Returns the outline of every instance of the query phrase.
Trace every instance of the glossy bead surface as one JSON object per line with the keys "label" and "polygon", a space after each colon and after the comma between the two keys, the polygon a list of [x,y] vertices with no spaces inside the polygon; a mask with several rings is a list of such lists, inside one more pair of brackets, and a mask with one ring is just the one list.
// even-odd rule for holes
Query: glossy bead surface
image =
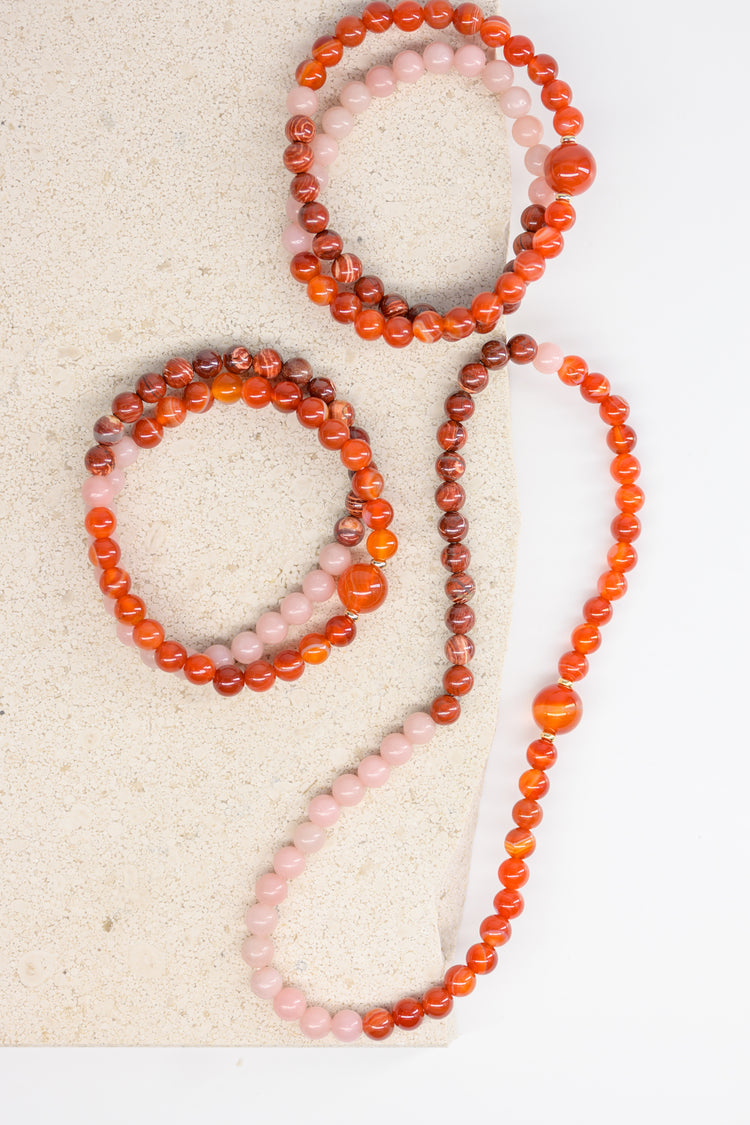
{"label": "glossy bead surface", "polygon": [[547,182],[554,191],[575,196],[587,190],[592,184],[596,174],[596,166],[593,156],[588,149],[577,143],[564,143],[553,149],[546,158],[544,166],[544,175]]}
{"label": "glossy bead surface", "polygon": [[582,704],[579,696],[570,688],[566,688],[560,685],[554,684],[542,689],[534,699],[532,708],[535,721],[543,730],[557,732],[572,730],[580,720],[582,712]]}
{"label": "glossy bead surface", "polygon": [[381,1040],[386,1038],[391,1035],[394,1027],[394,1021],[392,1015],[387,1009],[381,1008],[376,1008],[367,1012],[362,1021],[362,1028],[365,1034],[370,1038],[374,1040]]}
{"label": "glossy bead surface", "polygon": [[371,564],[359,563],[350,567],[338,578],[337,587],[339,598],[346,608],[357,613],[368,613],[378,608],[385,599],[387,592],[387,584],[385,576],[379,568]]}

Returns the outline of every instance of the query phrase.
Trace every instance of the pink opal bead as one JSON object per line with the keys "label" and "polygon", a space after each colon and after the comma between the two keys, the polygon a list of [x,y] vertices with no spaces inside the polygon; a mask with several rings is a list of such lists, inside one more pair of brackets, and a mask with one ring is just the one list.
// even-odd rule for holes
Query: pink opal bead
{"label": "pink opal bead", "polygon": [[379,748],[380,756],[391,766],[400,766],[409,760],[413,752],[413,746],[403,734],[397,733],[391,733],[382,740]]}
{"label": "pink opal bead", "polygon": [[555,193],[543,177],[537,177],[530,184],[528,190],[528,195],[531,202],[546,207],[555,199]]}
{"label": "pink opal bead", "polygon": [[543,374],[554,374],[559,370],[563,362],[564,356],[563,350],[556,344],[549,342],[538,343],[537,353],[533,361],[533,366]]}
{"label": "pink opal bead", "polygon": [[312,246],[312,235],[308,232],[299,227],[295,222],[286,227],[282,235],[282,243],[287,252],[293,255],[305,251],[311,250]]}
{"label": "pink opal bead", "polygon": [[423,712],[416,712],[409,715],[403,723],[403,730],[406,737],[412,744],[419,745],[426,744],[434,736],[436,729],[436,725],[429,714]]}
{"label": "pink opal bead", "polygon": [[140,659],[147,667],[154,668],[156,667],[155,658],[156,660],[155,652],[152,650],[145,650],[141,649],[139,652]]}
{"label": "pink opal bead", "polygon": [[309,819],[312,823],[324,828],[333,825],[339,817],[340,809],[333,796],[326,794],[320,794],[312,799],[309,803],[307,813]]}
{"label": "pink opal bead", "polygon": [[343,1009],[333,1015],[331,1022],[331,1029],[334,1035],[339,1041],[348,1043],[356,1041],[362,1034],[362,1020],[358,1013],[349,1009]]}
{"label": "pink opal bead", "polygon": [[134,627],[118,622],[116,628],[116,634],[121,643],[127,646],[135,646],[133,635]]}
{"label": "pink opal bead", "polygon": [[330,179],[329,171],[326,167],[319,163],[315,163],[310,170],[311,173],[318,181],[320,189],[323,190],[328,186]]}
{"label": "pink opal bead", "polygon": [[255,632],[262,644],[273,645],[284,641],[288,632],[288,626],[282,615],[275,611],[270,611],[261,615],[256,622]]}
{"label": "pink opal bead", "polygon": [[276,852],[273,859],[273,867],[275,872],[283,878],[289,880],[299,876],[304,871],[306,863],[304,854],[295,846],[284,846]]}
{"label": "pink opal bead", "polygon": [[287,200],[286,207],[286,214],[288,219],[291,223],[295,223],[298,218],[301,205],[294,197],[290,195]]}
{"label": "pink opal bead", "polygon": [[349,807],[356,805],[361,801],[365,793],[365,786],[357,775],[350,773],[344,773],[335,779],[332,786],[333,795],[339,805]]}
{"label": "pink opal bead", "polygon": [[313,1040],[322,1039],[330,1032],[332,1021],[329,1012],[320,1006],[307,1007],[300,1018],[300,1029],[306,1037]]}
{"label": "pink opal bead", "polygon": [[284,597],[280,603],[279,610],[282,617],[289,625],[305,624],[313,615],[313,606],[309,598],[300,592],[294,592]]}
{"label": "pink opal bead", "polygon": [[274,1010],[281,1020],[289,1021],[300,1020],[307,1006],[305,997],[301,990],[291,987],[284,987],[274,997],[273,1004]]}
{"label": "pink opal bead", "polygon": [[550,147],[541,143],[529,148],[524,158],[524,163],[527,170],[531,173],[538,176],[542,175],[546,158],[550,151]]}
{"label": "pink opal bead", "polygon": [[387,782],[390,774],[390,767],[378,754],[365,756],[359,764],[357,771],[358,777],[366,787],[371,788],[381,787]]}
{"label": "pink opal bead", "polygon": [[467,77],[477,77],[483,70],[487,62],[487,57],[484,52],[479,46],[472,44],[467,44],[456,50],[454,58],[454,68],[460,74]]}
{"label": "pink opal bead", "polygon": [[126,482],[124,473],[121,468],[115,468],[106,478],[109,482],[114,495],[118,495],[124,487]]}
{"label": "pink opal bead", "polygon": [[302,821],[295,829],[293,835],[293,841],[296,848],[300,851],[306,854],[311,854],[317,852],[322,847],[325,842],[325,833],[322,827],[309,821]]}
{"label": "pink opal bead", "polygon": [[389,96],[396,90],[396,81],[393,72],[388,66],[378,65],[371,68],[366,75],[365,82],[368,90],[373,97],[383,98]]}
{"label": "pink opal bead", "polygon": [[130,436],[125,435],[113,447],[116,465],[120,468],[126,468],[132,465],[138,458],[140,452],[140,448]]}
{"label": "pink opal bead", "polygon": [[263,902],[258,902],[249,907],[245,914],[245,921],[248,931],[254,935],[266,936],[273,932],[278,922],[278,915],[274,906]]}
{"label": "pink opal bead", "polygon": [[234,661],[243,664],[250,664],[262,657],[264,649],[263,643],[254,631],[243,631],[235,636],[231,643],[230,654]]}
{"label": "pink opal bead", "polygon": [[293,115],[298,115],[298,114],[310,116],[316,112],[318,107],[319,101],[317,92],[307,87],[294,87],[287,96],[286,103],[288,112]]}
{"label": "pink opal bead", "polygon": [[204,655],[212,661],[215,667],[219,667],[231,665],[235,662],[232,652],[227,646],[217,644],[210,646],[205,650]]}
{"label": "pink opal bead", "polygon": [[342,105],[330,107],[322,116],[322,126],[327,135],[338,140],[348,136],[354,126],[355,120],[353,113]]}
{"label": "pink opal bead", "polygon": [[449,44],[439,41],[435,41],[427,46],[423,53],[423,59],[426,70],[432,73],[447,73],[452,69],[454,56],[454,50]]}
{"label": "pink opal bead", "polygon": [[88,508],[100,506],[107,506],[109,502],[113,499],[114,491],[110,483],[109,479],[112,473],[107,476],[89,476],[84,483],[81,490],[84,501]]}
{"label": "pink opal bead", "polygon": [[332,598],[336,590],[336,583],[334,577],[323,570],[318,569],[310,571],[304,578],[302,585],[304,594],[312,603],[322,603]]}
{"label": "pink opal bead", "polygon": [[273,959],[274,947],[269,938],[258,935],[250,935],[243,943],[241,949],[241,955],[243,959],[250,967],[258,969],[268,966]]}
{"label": "pink opal bead", "polygon": [[507,117],[516,118],[526,115],[531,108],[531,98],[527,91],[521,87],[514,86],[500,94],[499,99],[499,103],[502,111]]}
{"label": "pink opal bead", "polygon": [[513,139],[521,146],[528,148],[538,144],[542,141],[544,130],[543,123],[537,118],[531,115],[525,115],[515,120],[511,130]]}
{"label": "pink opal bead", "polygon": [[501,60],[489,60],[482,71],[482,82],[491,93],[499,94],[511,88],[515,77],[513,67],[509,64]]}
{"label": "pink opal bead", "polygon": [[313,151],[316,163],[321,164],[326,167],[332,164],[337,158],[339,151],[338,143],[334,137],[325,133],[320,133],[311,141],[311,147]]}
{"label": "pink opal bead", "polygon": [[349,548],[341,544],[332,542],[325,545],[321,550],[319,556],[319,564],[321,569],[332,576],[338,576],[344,573],[352,564],[352,556]]}
{"label": "pink opal bead", "polygon": [[274,872],[267,872],[258,877],[255,884],[255,895],[259,902],[263,902],[274,906],[279,904],[287,897],[288,889],[286,881]]}
{"label": "pink opal bead", "polygon": [[250,986],[253,992],[259,997],[263,999],[272,999],[283,989],[283,980],[280,973],[274,968],[269,965],[258,969],[252,974]]}
{"label": "pink opal bead", "polygon": [[404,50],[396,55],[392,62],[393,73],[397,81],[405,83],[412,83],[418,81],[425,71],[425,65],[422,55],[413,50]]}
{"label": "pink opal bead", "polygon": [[353,81],[344,86],[340,95],[340,101],[343,107],[353,114],[360,114],[366,110],[370,104],[372,96],[369,90],[365,84],[359,81]]}

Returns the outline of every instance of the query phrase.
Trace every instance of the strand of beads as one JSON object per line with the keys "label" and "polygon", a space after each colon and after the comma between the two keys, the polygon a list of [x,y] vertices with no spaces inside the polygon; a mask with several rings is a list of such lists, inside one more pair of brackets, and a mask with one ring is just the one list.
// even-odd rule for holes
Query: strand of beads
{"label": "strand of beads", "polygon": [[[292,221],[282,239],[292,256],[291,276],[305,285],[313,303],[328,307],[336,322],[352,324],[361,339],[384,339],[393,347],[405,347],[415,338],[424,342],[463,339],[475,331],[485,333],[520,306],[528,284],[544,275],[547,260],[563,252],[563,233],[576,222],[570,197],[588,189],[596,173],[594,158],[576,139],[583,125],[583,114],[571,104],[571,87],[557,78],[557,64],[552,56],[536,53],[532,42],[525,36],[512,35],[506,19],[485,16],[476,4],[461,4],[456,9],[441,0],[432,4],[401,3],[393,9],[382,3],[369,4],[360,17],[344,17],[333,34],[319,38],[313,46],[312,57],[297,67],[297,87],[289,94],[284,165],[293,175],[289,216]],[[492,289],[477,294],[467,307],[459,306],[442,315],[430,305],[412,304],[398,294],[386,294],[380,277],[365,273],[359,256],[346,252],[341,236],[328,226],[330,215],[318,196],[328,182],[328,167],[338,155],[338,142],[352,130],[355,116],[366,109],[372,98],[393,94],[398,84],[416,82],[426,70],[443,74],[452,68],[467,76],[481,76],[487,88],[498,95],[503,112],[514,120],[513,138],[527,149],[526,165],[536,176],[528,191],[532,204],[543,206],[544,218],[517,256],[513,267],[505,269]],[[422,54],[409,50],[398,53],[390,66],[371,67],[363,82],[349,82],[340,93],[340,104],[328,108],[317,125],[318,90],[325,84],[328,72],[342,59],[344,48],[359,46],[368,32],[380,34],[392,26],[414,32],[425,23],[434,28],[453,28],[463,37],[477,36],[483,45],[468,42],[455,51],[448,43],[431,43]],[[531,98],[526,90],[513,84],[513,68],[525,67],[531,81],[539,86],[543,105],[554,112],[553,128],[562,141],[552,150],[541,144],[543,125],[529,113]],[[503,49],[504,59],[487,59],[486,48]],[[330,276],[322,270],[330,264]]]}
{"label": "strand of beads", "polygon": [[[84,524],[92,539],[89,550],[106,606],[116,619],[119,640],[140,650],[143,661],[167,672],[180,672],[192,684],[212,683],[219,694],[233,697],[245,686],[256,692],[267,691],[278,680],[298,680],[307,665],[325,662],[333,647],[342,647],[355,640],[357,615],[378,609],[388,594],[383,568],[397,550],[397,538],[390,529],[392,507],[382,496],[384,481],[374,462],[367,432],[354,425],[354,410],[350,403],[337,399],[335,385],[328,379],[314,377],[308,362],[300,358],[285,363],[274,349],[261,349],[255,356],[238,346],[223,356],[205,349],[191,362],[180,357],[169,360],[161,373],[150,373],[139,378],[134,391],[115,396],[111,414],[96,421],[93,432],[98,442],[85,456],[90,475],[82,489],[87,511]],[[117,525],[113,501],[125,483],[123,470],[133,463],[141,449],[159,445],[165,430],[181,425],[189,412],[204,413],[214,402],[233,403],[241,399],[254,410],[271,404],[282,413],[294,413],[303,427],[316,432],[323,447],[337,452],[351,475],[345,514],[335,524],[335,541],[322,547],[318,567],[305,575],[301,591],[287,593],[276,610],[261,614],[254,629],[241,630],[229,645],[213,644],[200,653],[166,637],[164,626],[148,616],[144,601],[132,592],[130,574],[120,566],[121,552],[113,534]],[[307,633],[293,646],[268,654],[267,647],[283,645],[291,627],[304,625],[312,618],[315,606],[330,600],[337,592],[346,612],[331,615],[321,632]],[[354,562],[350,550],[366,537],[369,561]]]}
{"label": "strand of beads", "polygon": [[[448,542],[440,558],[452,575],[445,587],[452,602],[445,621],[454,632],[445,649],[451,664],[443,679],[444,694],[433,700],[429,714],[417,711],[406,718],[401,730],[386,736],[377,753],[365,756],[355,773],[339,774],[328,793],[318,795],[308,804],[307,817],[295,830],[293,844],[281,848],[273,858],[273,870],[259,876],[255,884],[256,902],[247,909],[246,921],[250,934],[242,946],[242,956],[254,970],[250,985],[257,996],[271,1000],[280,1019],[298,1022],[304,1036],[320,1040],[330,1032],[342,1042],[352,1042],[364,1034],[375,1042],[389,1037],[395,1028],[414,1030],[425,1018],[442,1019],[453,1009],[454,999],[474,991],[477,976],[487,975],[497,966],[497,949],[511,938],[511,922],[525,908],[521,889],[529,878],[528,858],[537,847],[533,831],[543,819],[540,801],[549,789],[548,772],[558,758],[554,738],[576,727],[582,713],[581,701],[573,686],[588,672],[588,656],[601,645],[601,627],[612,618],[613,604],[627,592],[627,574],[638,561],[633,542],[640,533],[639,511],[645,498],[637,482],[641,467],[632,453],[637,437],[627,421],[630,408],[622,397],[612,394],[608,380],[602,374],[590,373],[584,360],[548,342],[539,345],[528,334],[518,334],[507,342],[487,341],[477,361],[461,368],[457,388],[446,400],[446,419],[437,431],[441,452],[435,467],[441,480],[435,499],[442,513],[438,529]],[[504,367],[510,360],[518,365],[531,364],[544,375],[556,372],[565,386],[579,386],[583,399],[598,405],[600,417],[608,426],[606,441],[614,456],[610,471],[617,485],[614,502],[618,512],[611,525],[614,542],[607,555],[607,568],[598,579],[597,593],[584,603],[581,622],[571,631],[571,647],[558,661],[558,681],[543,688],[535,697],[531,713],[542,734],[527,747],[527,767],[519,779],[520,798],[512,808],[513,827],[505,837],[506,857],[497,870],[501,888],[493,898],[493,912],[479,924],[479,941],[466,950],[465,961],[448,967],[441,982],[417,996],[404,996],[391,1005],[372,1008],[362,1015],[348,1008],[332,1014],[318,1004],[309,1006],[302,990],[286,984],[273,964],[274,947],[270,937],[278,922],[277,907],[288,897],[288,882],[304,872],[307,857],[325,844],[325,829],[334,826],[343,809],[359,804],[367,789],[384,786],[392,768],[410,760],[414,747],[430,741],[438,724],[454,723],[460,715],[459,697],[470,690],[473,680],[467,666],[475,650],[467,634],[475,618],[467,603],[475,587],[466,572],[471,557],[463,541],[469,526],[460,512],[465,492],[457,483],[466,466],[459,450],[466,442],[465,421],[474,413],[473,397],[487,385],[490,370]],[[461,587],[451,586],[457,577]]]}

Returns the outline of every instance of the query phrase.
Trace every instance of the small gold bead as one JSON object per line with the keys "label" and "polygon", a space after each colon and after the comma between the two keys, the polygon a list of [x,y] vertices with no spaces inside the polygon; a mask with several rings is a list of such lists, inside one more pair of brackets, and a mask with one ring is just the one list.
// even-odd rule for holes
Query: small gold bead
{"label": "small gold bead", "polygon": [[377,560],[371,557],[371,564],[380,569],[385,569],[386,565],[386,560]]}
{"label": "small gold bead", "polygon": [[563,201],[571,203],[572,199],[572,195],[565,193],[555,193],[555,200]]}
{"label": "small gold bead", "polygon": [[548,741],[553,744],[555,735],[554,732],[549,732],[545,731],[541,734],[540,738]]}
{"label": "small gold bead", "polygon": [[350,610],[346,610],[345,615],[353,621],[357,621],[360,615],[355,612]]}
{"label": "small gold bead", "polygon": [[558,685],[565,688],[571,689],[573,686],[572,682],[568,680],[563,678],[558,678]]}

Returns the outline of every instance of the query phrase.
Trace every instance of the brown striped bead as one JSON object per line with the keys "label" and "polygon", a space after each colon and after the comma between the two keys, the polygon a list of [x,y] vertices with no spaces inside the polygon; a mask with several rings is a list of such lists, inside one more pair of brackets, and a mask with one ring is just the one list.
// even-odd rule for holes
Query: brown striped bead
{"label": "brown striped bead", "polygon": [[199,378],[206,379],[215,377],[221,371],[222,365],[222,357],[218,353],[211,349],[203,349],[193,358],[192,367],[194,372]]}

